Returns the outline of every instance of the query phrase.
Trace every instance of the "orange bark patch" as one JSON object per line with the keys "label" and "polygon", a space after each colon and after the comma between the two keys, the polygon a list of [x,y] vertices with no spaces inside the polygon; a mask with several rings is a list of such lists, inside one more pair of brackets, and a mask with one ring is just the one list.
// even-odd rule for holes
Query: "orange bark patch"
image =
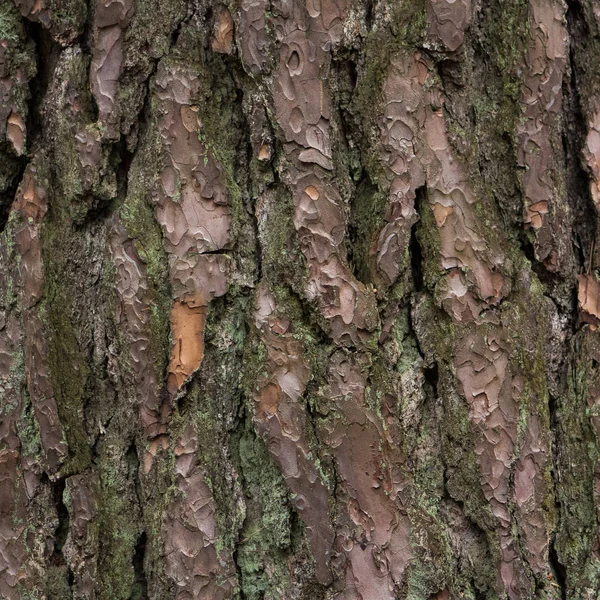
{"label": "orange bark patch", "polygon": [[262,144],[259,149],[258,152],[258,160],[262,161],[266,161],[270,159],[271,153],[269,146],[265,144]]}
{"label": "orange bark patch", "polygon": [[233,20],[229,11],[226,7],[221,6],[215,20],[214,31],[212,41],[212,47],[213,51],[221,53],[231,54],[233,47]]}
{"label": "orange bark patch", "polygon": [[437,226],[441,227],[445,224],[447,217],[454,213],[454,207],[450,206],[446,207],[436,202],[433,206],[433,210],[436,221]]}
{"label": "orange bark patch", "polygon": [[24,120],[19,114],[12,112],[7,121],[7,137],[12,144],[16,153],[20,156],[23,152],[26,128]]}
{"label": "orange bark patch", "polygon": [[316,187],[312,185],[308,185],[304,190],[307,195],[313,200],[318,200],[320,195]]}
{"label": "orange bark patch", "polygon": [[169,368],[168,389],[171,394],[176,393],[191,374],[198,369],[202,361],[204,353],[204,345],[203,332],[206,320],[206,306],[190,306],[185,302],[176,301],[173,305],[171,311],[171,329],[173,341]]}
{"label": "orange bark patch", "polygon": [[27,219],[31,219],[29,225],[37,225],[46,213],[47,209],[45,198],[45,190],[37,185],[33,171],[29,169],[25,172],[21,186],[21,192],[17,196],[14,207],[16,211]]}
{"label": "orange bark patch", "polygon": [[262,390],[258,399],[257,412],[257,416],[262,419],[267,419],[277,413],[280,401],[280,390],[279,386],[273,383],[269,383]]}

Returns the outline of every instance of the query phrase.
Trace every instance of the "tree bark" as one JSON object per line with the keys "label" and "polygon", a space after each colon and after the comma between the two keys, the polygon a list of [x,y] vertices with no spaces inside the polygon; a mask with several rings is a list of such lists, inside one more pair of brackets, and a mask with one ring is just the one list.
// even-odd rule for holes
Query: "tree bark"
{"label": "tree bark", "polygon": [[4,599],[192,600],[597,599],[600,594],[600,248],[596,242],[600,204],[600,5],[594,0],[241,0],[0,0],[0,597]]}

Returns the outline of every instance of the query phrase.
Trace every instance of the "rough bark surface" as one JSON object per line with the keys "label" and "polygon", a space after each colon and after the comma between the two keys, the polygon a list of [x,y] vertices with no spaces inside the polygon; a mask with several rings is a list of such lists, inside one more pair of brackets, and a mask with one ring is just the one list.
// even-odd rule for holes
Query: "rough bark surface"
{"label": "rough bark surface", "polygon": [[0,597],[4,599],[405,600],[491,599],[594,600],[600,597],[600,243],[600,4],[588,0],[0,0]]}

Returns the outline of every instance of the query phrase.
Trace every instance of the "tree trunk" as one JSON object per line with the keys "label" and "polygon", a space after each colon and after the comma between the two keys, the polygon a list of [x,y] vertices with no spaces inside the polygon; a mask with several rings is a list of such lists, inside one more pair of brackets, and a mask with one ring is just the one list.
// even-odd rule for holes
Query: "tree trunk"
{"label": "tree trunk", "polygon": [[596,242],[600,204],[600,4],[595,0],[244,0],[221,5],[215,0],[0,0],[0,597],[4,599],[192,600],[597,599],[600,595],[600,248]]}

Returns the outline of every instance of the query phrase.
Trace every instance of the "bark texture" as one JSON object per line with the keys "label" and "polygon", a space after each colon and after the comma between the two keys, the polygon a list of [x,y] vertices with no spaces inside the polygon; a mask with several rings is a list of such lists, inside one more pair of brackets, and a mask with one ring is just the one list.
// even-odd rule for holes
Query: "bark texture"
{"label": "bark texture", "polygon": [[597,599],[600,594],[600,243],[600,4],[593,0],[35,0],[0,0],[0,595],[1,599],[93,600],[304,600]]}

